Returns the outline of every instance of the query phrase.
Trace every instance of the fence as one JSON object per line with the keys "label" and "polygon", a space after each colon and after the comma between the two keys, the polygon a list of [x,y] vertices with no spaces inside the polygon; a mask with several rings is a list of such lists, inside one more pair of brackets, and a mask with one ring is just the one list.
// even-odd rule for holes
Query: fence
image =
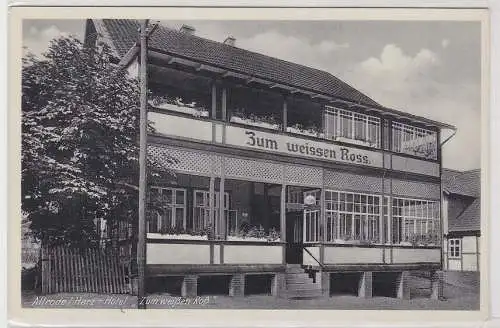
{"label": "fence", "polygon": [[116,250],[104,250],[99,248],[79,249],[74,249],[61,246],[55,247],[42,247],[42,293],[78,292],[87,293],[128,293],[129,290],[126,279],[126,268],[120,261],[120,257]]}
{"label": "fence", "polygon": [[23,241],[21,252],[21,263],[23,268],[32,268],[36,266],[38,262],[40,254],[40,247],[38,244],[32,243],[24,243]]}

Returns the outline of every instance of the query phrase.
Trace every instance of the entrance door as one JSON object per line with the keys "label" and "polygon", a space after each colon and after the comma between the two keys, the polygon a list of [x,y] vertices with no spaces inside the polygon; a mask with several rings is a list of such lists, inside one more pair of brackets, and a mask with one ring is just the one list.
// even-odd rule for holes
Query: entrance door
{"label": "entrance door", "polygon": [[286,240],[287,244],[286,253],[286,263],[293,264],[302,264],[303,252],[303,211],[297,211],[295,212],[288,212],[286,215]]}
{"label": "entrance door", "polygon": [[[289,192],[288,202],[294,205],[294,210],[286,213],[286,237],[287,243],[286,258],[286,262],[292,264],[303,264],[303,253],[304,243],[311,242],[315,242],[319,241],[320,231],[319,227],[320,211],[320,199],[321,191],[316,189],[303,192],[303,190],[296,190],[293,194]],[[304,199],[307,203],[312,201],[312,203],[304,205]],[[309,196],[309,200],[305,198]]]}

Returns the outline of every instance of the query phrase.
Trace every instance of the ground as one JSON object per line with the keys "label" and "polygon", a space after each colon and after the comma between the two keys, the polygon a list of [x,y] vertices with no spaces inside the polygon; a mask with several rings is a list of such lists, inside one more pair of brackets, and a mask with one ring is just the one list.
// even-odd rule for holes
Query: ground
{"label": "ground", "polygon": [[[227,296],[200,296],[196,298],[189,299],[163,294],[152,294],[147,297],[147,308],[160,308],[241,309],[247,308],[258,309],[326,309],[349,310],[355,309],[376,310],[479,310],[479,285],[469,279],[461,279],[453,274],[447,274],[444,286],[444,300],[432,300],[428,298],[429,292],[429,281],[419,277],[413,277],[410,284],[412,297],[409,301],[386,297],[376,297],[365,299],[354,296],[338,296],[320,299],[283,299],[265,295],[254,295],[241,298],[235,298]],[[29,292],[25,292],[22,299],[24,307],[40,307],[55,308],[68,307],[91,308],[137,308],[137,297],[128,295],[90,294],[81,293],[61,294],[52,294],[45,297]]]}

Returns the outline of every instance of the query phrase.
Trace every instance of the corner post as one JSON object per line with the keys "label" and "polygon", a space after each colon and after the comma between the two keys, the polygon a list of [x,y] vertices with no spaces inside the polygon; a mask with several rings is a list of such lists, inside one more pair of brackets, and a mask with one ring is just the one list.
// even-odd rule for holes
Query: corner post
{"label": "corner post", "polygon": [[[280,208],[280,241],[284,243],[286,243],[286,184],[283,183],[281,187]],[[286,246],[283,246],[282,261],[284,265],[286,262]]]}
{"label": "corner post", "polygon": [[145,309],[145,302],[141,302],[145,295],[146,268],[146,194],[147,183],[146,168],[147,164],[146,160],[147,152],[147,49],[147,29],[149,20],[142,20],[140,31],[140,94],[140,138],[139,161],[139,192],[138,225],[138,244],[137,248],[138,276],[138,308]]}

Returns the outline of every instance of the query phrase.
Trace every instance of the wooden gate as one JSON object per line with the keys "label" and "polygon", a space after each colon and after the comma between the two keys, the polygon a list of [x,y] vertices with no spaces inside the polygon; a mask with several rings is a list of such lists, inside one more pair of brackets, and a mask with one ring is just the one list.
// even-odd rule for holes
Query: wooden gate
{"label": "wooden gate", "polygon": [[113,293],[117,294],[130,292],[126,280],[126,269],[124,264],[120,262],[120,258],[118,252],[113,250],[105,250],[98,248],[92,248],[80,250],[61,246],[55,247],[42,247],[42,293],[46,294],[51,293],[71,292],[92,293]]}

